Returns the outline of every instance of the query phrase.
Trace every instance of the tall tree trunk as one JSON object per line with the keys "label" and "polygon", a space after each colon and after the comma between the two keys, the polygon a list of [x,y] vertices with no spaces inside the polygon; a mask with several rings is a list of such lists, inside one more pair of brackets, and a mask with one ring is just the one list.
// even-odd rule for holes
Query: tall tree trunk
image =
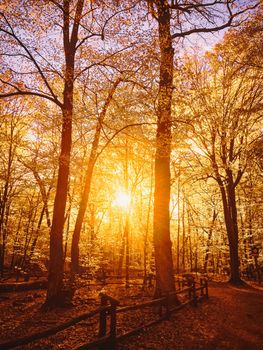
{"label": "tall tree trunk", "polygon": [[129,218],[129,214],[127,211],[125,221],[125,225],[124,232],[126,253],[125,258],[125,284],[126,288],[129,288],[129,284],[130,260],[130,229]]}
{"label": "tall tree trunk", "polygon": [[[130,227],[129,212],[129,208],[127,207],[125,211],[125,224],[124,233],[126,250],[125,271],[125,280],[126,288],[129,288],[129,280],[130,260]],[[129,154],[128,139],[126,136],[125,145],[125,159],[124,174],[125,188],[127,194],[129,190]]]}
{"label": "tall tree trunk", "polygon": [[230,282],[234,284],[238,284],[242,283],[240,276],[239,268],[238,245],[238,235],[237,216],[237,212],[235,194],[235,190],[233,182],[230,177],[228,178],[227,191],[223,184],[220,187],[222,199],[224,213],[224,217],[229,244],[230,260]]}
{"label": "tall tree trunk", "polygon": [[176,271],[178,275],[180,272],[180,186],[180,175],[181,171],[180,168],[180,164],[179,162],[179,167],[177,189],[177,223],[178,221],[177,228],[177,233],[176,252]]}
{"label": "tall tree trunk", "polygon": [[186,269],[185,262],[186,247],[185,236],[185,194],[183,190],[182,210],[182,266],[182,270],[184,273]]}
{"label": "tall tree trunk", "polygon": [[156,285],[155,296],[159,296],[171,292],[175,292],[175,286],[172,255],[172,245],[170,237],[170,214],[169,210],[170,196],[170,165],[171,143],[171,110],[173,83],[173,61],[174,51],[172,45],[172,40],[170,32],[170,16],[169,7],[167,3],[163,1],[156,1],[158,13],[159,44],[161,53],[160,64],[160,76],[157,115],[157,128],[156,143],[155,166],[155,182],[154,205],[154,223],[153,230],[155,255],[156,275]]}
{"label": "tall tree trunk", "polygon": [[191,219],[190,212],[190,208],[188,204],[187,216],[188,230],[189,246],[189,258],[190,272],[194,271],[193,270],[193,258],[192,243],[192,239],[191,224],[190,217]]}
{"label": "tall tree trunk", "polygon": [[63,231],[65,219],[65,213],[67,198],[72,139],[73,96],[74,86],[74,75],[76,46],[78,38],[78,33],[79,25],[83,8],[83,4],[84,0],[78,0],[76,7],[76,11],[72,28],[70,24],[71,17],[70,12],[70,0],[64,0],[63,5],[63,33],[65,61],[65,80],[63,94],[62,117],[62,125],[61,148],[59,159],[59,165],[56,192],[54,204],[53,217],[50,235],[50,259],[49,266],[48,287],[45,305],[46,308],[52,308],[65,302],[63,290],[63,273],[64,269],[63,248]]}
{"label": "tall tree trunk", "polygon": [[239,267],[240,261],[239,262],[238,243],[238,230],[237,215],[236,198],[235,189],[232,178],[232,174],[231,174],[229,183],[228,188],[228,201],[230,209],[231,223],[231,231],[228,236],[229,241],[230,253],[230,258],[231,264],[230,269],[231,271],[230,282],[234,284],[238,284],[242,283],[240,276],[240,271]]}
{"label": "tall tree trunk", "polygon": [[65,213],[67,198],[71,146],[72,119],[73,107],[72,103],[73,93],[73,85],[65,83],[64,96],[63,121],[62,132],[61,151],[59,159],[59,168],[56,193],[54,205],[53,218],[50,236],[50,258],[47,295],[46,304],[49,307],[54,307],[64,301],[62,289],[63,285],[63,233]]}

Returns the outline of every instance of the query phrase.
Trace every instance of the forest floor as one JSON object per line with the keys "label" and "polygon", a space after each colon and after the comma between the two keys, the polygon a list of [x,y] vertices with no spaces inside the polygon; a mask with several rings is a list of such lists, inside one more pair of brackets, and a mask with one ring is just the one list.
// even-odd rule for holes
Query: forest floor
{"label": "forest floor", "polygon": [[[263,290],[245,286],[241,288],[237,288],[225,283],[209,282],[209,300],[204,300],[196,307],[189,305],[172,315],[170,319],[145,330],[136,336],[132,336],[118,343],[118,350],[141,350],[145,349],[168,350],[190,350],[194,349],[207,350],[263,350]],[[94,309],[100,305],[98,295],[103,287],[95,286],[91,288],[84,287],[78,290],[74,298],[74,306],[66,309],[60,309],[43,313],[40,309],[45,297],[45,290],[0,293],[0,310],[1,314],[0,327],[0,350],[3,342],[16,339],[51,328],[67,321],[76,316]],[[28,345],[16,347],[20,350],[33,349],[48,350],[63,349],[67,350],[73,349],[96,338],[98,319],[93,318],[81,322],[67,329],[45,339],[36,341]],[[120,300],[122,305],[129,305],[151,299],[152,289],[144,291],[138,285],[127,289],[122,286],[110,285],[103,288],[104,291]],[[129,314],[118,314],[117,334],[136,327],[144,320],[151,321],[150,309],[148,309],[143,313],[133,311]]]}

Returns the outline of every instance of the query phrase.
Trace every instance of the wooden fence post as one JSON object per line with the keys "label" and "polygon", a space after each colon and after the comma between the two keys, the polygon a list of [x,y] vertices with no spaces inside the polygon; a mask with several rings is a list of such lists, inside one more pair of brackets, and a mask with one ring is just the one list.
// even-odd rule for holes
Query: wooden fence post
{"label": "wooden fence post", "polygon": [[114,350],[116,347],[116,310],[118,303],[116,302],[111,301],[110,318],[110,349]]}
{"label": "wooden fence post", "polygon": [[[105,308],[107,305],[107,298],[105,295],[101,295],[101,303],[100,305],[101,307],[99,321],[99,331],[98,338],[106,336],[106,320],[107,312],[105,309]],[[104,350],[105,349],[105,345],[103,345],[99,347],[100,350]]]}

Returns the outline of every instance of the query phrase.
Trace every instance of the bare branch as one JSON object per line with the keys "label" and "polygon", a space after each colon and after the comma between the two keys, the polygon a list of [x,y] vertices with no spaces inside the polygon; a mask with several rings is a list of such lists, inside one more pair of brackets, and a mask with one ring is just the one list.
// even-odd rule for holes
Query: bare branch
{"label": "bare branch", "polygon": [[62,105],[57,98],[57,100],[55,100],[52,96],[42,93],[38,92],[21,90],[18,86],[15,85],[0,78],[0,81],[4,84],[9,86],[15,89],[17,91],[2,93],[0,94],[0,98],[4,98],[22,95],[35,96],[44,98],[49,100],[53,102],[59,106],[60,107],[62,107]]}
{"label": "bare branch", "polygon": [[156,123],[153,123],[145,122],[143,123],[135,123],[127,125],[126,125],[115,132],[107,141],[101,149],[100,152],[98,152],[96,156],[96,160],[116,136],[123,131],[128,128],[133,127],[145,125],[156,125]]}
{"label": "bare branch", "polygon": [[[230,2],[227,2],[227,8],[229,13],[229,17],[227,21],[223,24],[216,26],[208,28],[203,27],[197,28],[199,27],[195,27],[189,30],[183,31],[179,33],[175,33],[171,35],[173,39],[178,38],[182,38],[195,33],[207,33],[219,31],[226,28],[235,26],[237,26],[233,24],[234,19],[241,15],[249,10],[255,9],[259,4],[260,3],[257,3],[253,6],[249,6],[244,9],[239,11],[235,13],[233,13],[230,7]],[[221,3],[223,4],[225,2],[219,2],[215,1],[215,2],[208,4],[196,5],[198,8],[207,6],[206,7]],[[194,9],[195,8],[195,4],[190,6]]]}
{"label": "bare branch", "polygon": [[109,59],[113,57],[117,54],[122,52],[134,46],[133,45],[133,44],[130,45],[121,49],[117,51],[116,51],[108,56],[104,58],[100,61],[93,63],[88,66],[84,68],[77,74],[75,76],[74,80],[78,79],[83,73],[95,66],[100,65],[101,65]]}
{"label": "bare branch", "polygon": [[[15,40],[19,45],[27,54],[28,59],[34,64],[42,79],[45,85],[53,98],[49,97],[48,99],[57,104],[57,105],[61,105],[58,99],[53,90],[49,84],[46,77],[43,72],[36,60],[28,48],[19,38],[15,33],[11,25],[6,17],[3,13],[0,13],[0,16],[2,16],[10,29],[10,31],[7,30],[1,27],[0,28],[0,32],[2,32],[14,38]],[[18,91],[14,94],[17,95],[19,91],[19,89],[16,90]]]}

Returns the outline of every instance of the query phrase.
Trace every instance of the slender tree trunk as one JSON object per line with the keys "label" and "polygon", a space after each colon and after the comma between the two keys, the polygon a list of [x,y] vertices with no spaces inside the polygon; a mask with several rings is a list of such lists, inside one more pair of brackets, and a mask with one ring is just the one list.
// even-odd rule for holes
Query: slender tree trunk
{"label": "slender tree trunk", "polygon": [[16,231],[15,236],[13,243],[13,248],[12,257],[10,265],[10,269],[12,270],[14,268],[15,264],[15,263],[17,252],[18,238],[20,231],[22,220],[22,214],[20,214],[18,223]]}
{"label": "slender tree trunk", "polygon": [[42,208],[38,222],[36,231],[30,248],[29,258],[28,262],[30,263],[31,260],[34,254],[35,249],[39,235],[39,233],[44,216],[45,210],[45,203],[43,207],[44,208]]}
{"label": "slender tree trunk", "polygon": [[159,44],[161,53],[160,64],[160,76],[157,115],[157,128],[156,143],[155,166],[155,182],[154,205],[154,243],[155,255],[156,277],[156,285],[155,296],[159,296],[171,292],[175,292],[175,286],[172,253],[172,245],[170,237],[170,214],[169,210],[170,198],[170,165],[171,143],[171,110],[173,83],[173,59],[174,53],[170,31],[170,16],[169,7],[167,3],[163,1],[156,1],[158,13]]}
{"label": "slender tree trunk", "polygon": [[47,226],[50,230],[51,224],[51,222],[48,207],[48,200],[50,192],[52,188],[52,185],[50,185],[46,194],[46,195],[43,208],[42,209],[39,219],[37,227],[32,244],[31,245],[29,257],[29,262],[30,262],[33,256],[37,243],[39,236],[39,234],[43,219],[45,213],[46,217]]}
{"label": "slender tree trunk", "polygon": [[[130,228],[129,211],[129,207],[127,207],[125,213],[125,225],[124,232],[126,251],[125,272],[126,288],[129,288],[129,280],[130,260]],[[125,145],[125,163],[124,172],[125,188],[127,194],[129,190],[129,152],[128,139],[126,136]]]}
{"label": "slender tree trunk", "polygon": [[124,232],[125,242],[126,251],[125,260],[125,284],[126,288],[129,288],[129,281],[130,263],[130,230],[129,217],[129,213],[126,213],[125,224]]}
{"label": "slender tree trunk", "polygon": [[[119,255],[118,267],[117,271],[117,275],[120,276],[122,275],[122,270],[124,257],[125,251],[125,235],[124,231],[122,235],[121,233],[121,243]],[[120,234],[122,229],[123,228],[120,228]]]}
{"label": "slender tree trunk", "polygon": [[182,211],[182,266],[181,264],[183,273],[184,272],[186,268],[185,267],[185,253],[186,249],[185,234],[185,194],[183,190],[183,192]]}
{"label": "slender tree trunk", "polygon": [[211,241],[214,226],[217,215],[217,214],[214,208],[213,212],[212,223],[211,221],[210,227],[208,232],[208,236],[207,241],[205,255],[204,268],[204,272],[207,273],[207,268],[209,256]]}
{"label": "slender tree trunk", "polygon": [[70,202],[67,214],[66,221],[66,230],[64,246],[64,256],[63,261],[64,259],[64,264],[65,264],[67,256],[69,240],[70,221],[71,217],[71,202]]}
{"label": "slender tree trunk", "polygon": [[195,244],[194,261],[194,271],[197,272],[198,272],[198,261],[199,263],[198,258],[199,258],[198,253],[198,246],[199,236],[199,232],[198,227],[196,227],[195,232]]}
{"label": "slender tree trunk", "polygon": [[180,163],[179,165],[178,179],[177,188],[177,223],[178,221],[177,228],[177,236],[176,253],[176,271],[178,275],[180,272]]}
{"label": "slender tree trunk", "polygon": [[97,157],[98,148],[99,144],[101,130],[103,121],[106,115],[107,110],[113,97],[114,92],[116,91],[117,87],[122,80],[118,78],[111,88],[108,95],[103,108],[99,116],[94,137],[92,144],[89,158],[86,171],[84,188],[82,194],[78,212],[73,234],[72,238],[71,253],[71,273],[77,273],[79,269],[79,243],[81,230],[86,210],[88,203],[90,191],[93,172],[94,167]]}
{"label": "slender tree trunk", "polygon": [[25,239],[23,251],[23,256],[21,260],[20,265],[21,269],[24,270],[27,268],[29,261],[29,253],[30,244],[33,238],[34,229],[34,225],[36,221],[37,209],[38,209],[39,201],[39,195],[38,198],[37,205],[34,209],[34,202],[33,204],[34,198],[34,193],[31,200],[32,201],[30,205],[30,210],[27,216],[27,223],[26,228],[24,231]]}
{"label": "slender tree trunk", "polygon": [[90,207],[90,224],[89,222],[90,230],[90,238],[92,248],[94,246],[97,234],[97,232],[95,232],[95,208],[94,204],[91,204]]}
{"label": "slender tree trunk", "polygon": [[190,212],[190,207],[188,206],[187,214],[188,230],[189,246],[189,258],[190,272],[194,271],[193,270],[193,259],[192,242],[192,236],[191,238],[192,233],[191,229]]}
{"label": "slender tree trunk", "polygon": [[143,257],[144,277],[144,286],[146,286],[147,280],[147,272],[148,252],[148,241],[149,227],[150,219],[151,207],[153,191],[153,162],[151,159],[151,168],[150,187],[150,191],[148,203],[147,212],[146,225],[144,239],[143,253]]}

